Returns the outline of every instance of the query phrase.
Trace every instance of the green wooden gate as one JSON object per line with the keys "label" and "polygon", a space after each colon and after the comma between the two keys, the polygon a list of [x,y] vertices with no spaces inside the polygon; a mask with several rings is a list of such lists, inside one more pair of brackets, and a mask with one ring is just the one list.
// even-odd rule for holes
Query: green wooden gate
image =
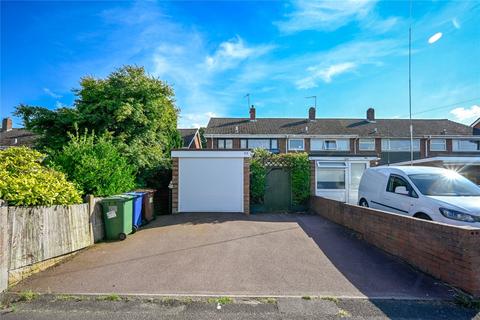
{"label": "green wooden gate", "polygon": [[287,212],[290,210],[292,197],[290,172],[288,168],[276,167],[272,167],[268,169],[266,180],[266,187],[265,191],[263,208],[265,212]]}

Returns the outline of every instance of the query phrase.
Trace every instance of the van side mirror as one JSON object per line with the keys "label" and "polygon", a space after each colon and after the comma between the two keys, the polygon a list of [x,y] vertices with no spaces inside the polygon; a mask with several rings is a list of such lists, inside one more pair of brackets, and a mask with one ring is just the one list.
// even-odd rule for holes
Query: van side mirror
{"label": "van side mirror", "polygon": [[405,195],[409,195],[409,193],[406,188],[405,186],[397,186],[395,189],[395,193],[398,194]]}

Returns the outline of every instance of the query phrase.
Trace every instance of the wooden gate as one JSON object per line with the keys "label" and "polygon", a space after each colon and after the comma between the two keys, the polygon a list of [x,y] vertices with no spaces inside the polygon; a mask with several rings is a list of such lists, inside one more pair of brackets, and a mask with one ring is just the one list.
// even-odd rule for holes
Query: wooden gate
{"label": "wooden gate", "polygon": [[267,171],[265,192],[264,199],[264,210],[267,212],[286,212],[290,210],[291,204],[291,186],[290,171],[288,168],[276,167],[272,167]]}

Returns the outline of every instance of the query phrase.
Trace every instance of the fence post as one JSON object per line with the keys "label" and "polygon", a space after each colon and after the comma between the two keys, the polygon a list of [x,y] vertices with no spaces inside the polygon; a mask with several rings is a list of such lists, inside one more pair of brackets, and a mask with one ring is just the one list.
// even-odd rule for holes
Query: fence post
{"label": "fence post", "polygon": [[8,277],[10,254],[10,239],[9,230],[8,211],[8,207],[0,205],[0,293],[7,289],[8,285]]}
{"label": "fence post", "polygon": [[94,196],[92,195],[87,195],[86,198],[86,200],[88,204],[89,222],[89,226],[90,238],[91,244],[94,244],[95,242],[93,225],[95,217],[94,216],[94,206],[95,208]]}

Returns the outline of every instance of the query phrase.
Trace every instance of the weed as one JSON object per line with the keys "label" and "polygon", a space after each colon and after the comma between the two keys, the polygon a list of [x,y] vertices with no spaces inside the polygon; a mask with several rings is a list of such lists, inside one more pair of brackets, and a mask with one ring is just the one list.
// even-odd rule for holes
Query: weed
{"label": "weed", "polygon": [[338,298],[329,296],[324,297],[320,298],[323,300],[330,301],[336,304],[340,303],[339,302]]}
{"label": "weed", "polygon": [[221,305],[225,305],[228,304],[233,303],[233,299],[229,297],[219,297],[217,298],[208,298],[207,302],[210,303],[216,303]]}
{"label": "weed", "polygon": [[302,299],[305,300],[310,300],[313,298],[309,296],[302,296]]}
{"label": "weed", "polygon": [[30,290],[26,290],[28,291],[22,291],[19,295],[19,301],[31,301],[36,299],[37,297],[38,299],[38,293],[36,293]]}
{"label": "weed", "polygon": [[344,318],[351,317],[351,314],[347,311],[343,309],[340,309],[337,314],[337,316],[342,317],[340,318]]}
{"label": "weed", "polygon": [[97,298],[97,300],[102,301],[119,301],[123,299],[118,295],[116,294],[111,294],[106,296],[101,296]]}
{"label": "weed", "polygon": [[262,298],[256,299],[262,303],[273,304],[275,304],[277,301],[277,299],[272,297],[265,297],[267,298]]}
{"label": "weed", "polygon": [[466,294],[462,293],[457,293],[455,296],[455,303],[460,306],[467,308],[473,309],[480,310],[480,299],[476,299]]}

